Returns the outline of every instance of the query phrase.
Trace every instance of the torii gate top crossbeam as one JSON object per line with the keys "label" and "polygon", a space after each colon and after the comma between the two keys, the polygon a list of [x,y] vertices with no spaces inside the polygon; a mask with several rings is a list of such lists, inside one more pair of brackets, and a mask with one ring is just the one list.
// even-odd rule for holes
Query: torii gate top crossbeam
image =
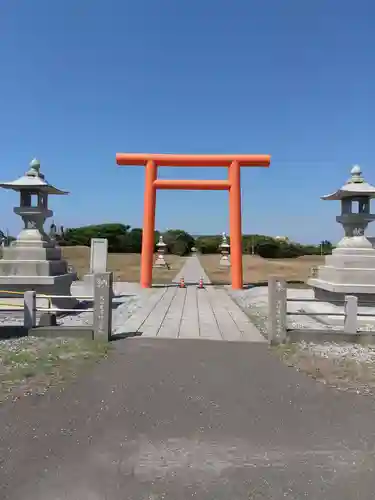
{"label": "torii gate top crossbeam", "polygon": [[210,167],[229,167],[233,162],[237,162],[242,167],[269,167],[271,158],[271,155],[251,155],[247,154],[239,155],[212,155],[190,154],[155,154],[133,153],[116,153],[116,163],[119,165],[130,165],[134,166],[145,165],[150,161],[154,162],[156,166],[171,166],[175,167],[179,166],[184,167],[189,166]]}

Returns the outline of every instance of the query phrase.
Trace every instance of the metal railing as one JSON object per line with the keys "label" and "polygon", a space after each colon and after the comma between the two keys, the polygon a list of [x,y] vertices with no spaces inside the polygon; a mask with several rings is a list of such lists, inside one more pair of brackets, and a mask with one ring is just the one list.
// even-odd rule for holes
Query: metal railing
{"label": "metal railing", "polygon": [[[0,311],[13,311],[20,310],[16,308],[24,308],[23,304],[16,305],[18,304],[11,304],[3,302],[0,302],[0,306],[11,306],[8,308],[4,308],[0,309]],[[5,293],[11,295],[18,295],[20,298],[23,297],[25,292],[12,291],[6,290],[0,290],[0,294]],[[48,300],[49,302],[49,306],[51,306],[51,298],[54,296],[43,294],[37,294],[37,298],[43,298]]]}
{"label": "metal railing", "polygon": [[[288,303],[298,302],[299,303],[327,303],[327,301],[313,298],[295,298],[287,297],[287,285],[284,279],[274,276],[270,276],[268,283],[268,339],[270,344],[277,344],[285,342],[291,337],[299,335],[295,334],[305,334],[306,338],[310,332],[324,337],[325,334],[341,334],[349,336],[356,335],[360,333],[368,335],[375,335],[375,331],[369,330],[364,331],[360,329],[359,320],[360,317],[373,317],[375,321],[375,314],[364,312],[358,310],[358,300],[356,296],[349,295],[345,296],[344,301],[335,300],[329,301],[334,305],[344,305],[343,311],[292,311],[288,310]],[[343,317],[343,323],[342,329],[334,329],[328,324],[322,322],[322,328],[317,329],[309,328],[308,326],[300,325],[302,328],[288,327],[288,316],[306,316],[311,318],[316,317],[317,322],[320,317]],[[374,306],[374,304],[360,304],[365,305]]]}
{"label": "metal railing", "polygon": [[[53,299],[71,299],[73,298],[77,300],[88,300],[93,301],[95,297],[91,296],[81,296],[61,295],[50,295],[46,296],[50,299],[50,306],[46,308],[36,306],[36,311],[43,312],[59,312],[63,313],[74,312],[93,312],[95,308],[87,308],[83,309],[75,308],[56,308],[52,307]],[[36,299],[42,297],[38,294],[36,294]]]}

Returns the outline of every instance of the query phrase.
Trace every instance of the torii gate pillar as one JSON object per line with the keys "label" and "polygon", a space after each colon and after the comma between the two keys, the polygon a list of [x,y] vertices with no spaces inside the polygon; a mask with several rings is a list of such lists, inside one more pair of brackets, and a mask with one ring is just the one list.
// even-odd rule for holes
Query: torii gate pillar
{"label": "torii gate pillar", "polygon": [[[146,288],[152,287],[152,275],[154,244],[156,198],[156,189],[207,190],[229,190],[229,210],[231,257],[232,289],[239,289],[243,288],[242,251],[241,193],[241,179],[240,174],[241,166],[246,167],[255,166],[267,168],[270,164],[270,155],[169,155],[147,154],[126,154],[120,153],[116,155],[117,165],[142,165],[146,167],[144,198],[144,209],[141,266],[141,287]],[[157,179],[157,166],[187,166],[212,167],[223,166],[228,168],[228,180],[167,180]]]}

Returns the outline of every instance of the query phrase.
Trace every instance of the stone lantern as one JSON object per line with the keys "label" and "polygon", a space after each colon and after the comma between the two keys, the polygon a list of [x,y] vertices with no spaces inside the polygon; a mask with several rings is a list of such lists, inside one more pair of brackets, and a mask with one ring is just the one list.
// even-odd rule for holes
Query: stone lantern
{"label": "stone lantern", "polygon": [[158,243],[156,244],[157,250],[157,257],[154,264],[154,267],[167,267],[167,264],[164,257],[166,250],[167,245],[166,244],[163,240],[163,236],[161,235],[160,234]]}
{"label": "stone lantern", "polygon": [[[54,214],[48,207],[48,195],[65,195],[69,192],[59,190],[47,182],[40,170],[40,162],[34,159],[25,175],[14,181],[0,183],[1,188],[18,191],[20,196],[20,205],[14,208],[14,212],[22,218],[24,226],[17,238],[10,246],[3,249],[3,258],[0,262],[0,290],[17,291],[35,290],[38,294],[63,295],[70,295],[70,288],[72,283],[76,278],[76,274],[68,272],[66,261],[61,259],[61,249],[56,243],[55,239],[51,239],[44,230],[44,221]],[[55,307],[71,308],[77,299],[72,298],[51,299]],[[6,296],[5,292],[0,292],[0,296]]]}
{"label": "stone lantern", "polygon": [[222,235],[222,241],[219,247],[221,252],[220,265],[220,266],[225,267],[229,267],[230,265],[230,256],[229,254],[230,246],[227,240],[227,237],[225,232],[223,232]]}
{"label": "stone lantern", "polygon": [[335,218],[344,228],[344,236],[330,255],[326,257],[324,266],[319,266],[316,275],[308,280],[308,284],[313,287],[317,299],[337,301],[343,301],[346,295],[356,295],[360,304],[375,302],[375,249],[365,235],[365,231],[369,223],[375,219],[375,214],[371,214],[370,207],[370,200],[375,197],[375,187],[364,181],[360,166],[354,166],[351,171],[351,177],[344,186],[334,193],[322,197],[323,200],[341,200],[341,214]]}

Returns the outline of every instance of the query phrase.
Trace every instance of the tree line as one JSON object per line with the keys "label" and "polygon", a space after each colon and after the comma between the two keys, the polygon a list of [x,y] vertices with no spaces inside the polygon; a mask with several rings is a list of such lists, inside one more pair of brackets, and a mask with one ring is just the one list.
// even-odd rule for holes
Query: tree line
{"label": "tree line", "polygon": [[[140,253],[142,244],[142,229],[118,223],[107,223],[109,224],[92,225],[81,227],[64,229],[53,235],[61,246],[90,246],[91,238],[106,238],[108,242],[108,250],[112,253]],[[313,255],[328,254],[332,252],[332,244],[326,240],[317,245],[304,245],[284,239],[280,240],[264,235],[248,235],[244,234],[242,240],[243,254],[256,254],[266,258],[291,258],[306,255]],[[173,229],[162,233],[155,231],[155,252],[157,248],[157,243],[161,234],[167,249],[169,253],[183,256],[189,254],[194,246],[202,254],[220,253],[221,235],[205,235],[194,237],[186,231],[178,229]]]}

